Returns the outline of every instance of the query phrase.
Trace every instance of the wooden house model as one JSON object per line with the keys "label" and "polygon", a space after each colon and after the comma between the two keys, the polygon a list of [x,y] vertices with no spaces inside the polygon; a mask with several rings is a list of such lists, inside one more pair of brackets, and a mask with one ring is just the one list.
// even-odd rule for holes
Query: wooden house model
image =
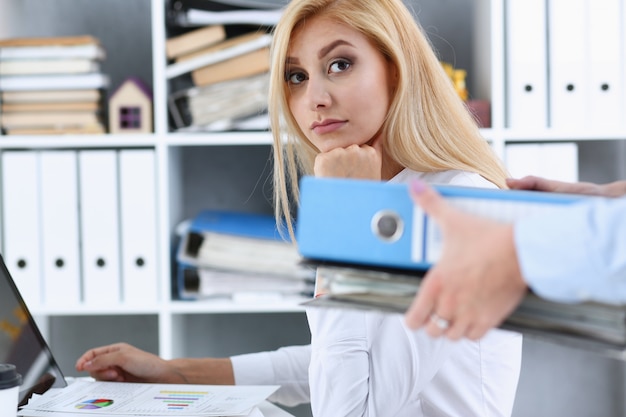
{"label": "wooden house model", "polygon": [[134,77],[129,77],[110,95],[108,108],[109,116],[109,132],[113,134],[136,133],[151,133],[153,124],[152,99],[152,94],[149,88],[139,79]]}

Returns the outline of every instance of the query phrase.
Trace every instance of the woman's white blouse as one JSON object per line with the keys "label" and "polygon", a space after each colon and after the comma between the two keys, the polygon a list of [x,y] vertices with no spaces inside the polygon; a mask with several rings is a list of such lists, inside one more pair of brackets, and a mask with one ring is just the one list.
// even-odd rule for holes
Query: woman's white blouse
{"label": "woman's white blouse", "polygon": [[[511,416],[521,365],[522,336],[517,333],[495,329],[478,341],[463,340],[452,342],[444,338],[431,338],[423,330],[413,331],[405,327],[403,315],[321,308],[308,308],[307,313],[311,335],[311,345],[286,347],[274,351],[235,356],[231,357],[237,384],[276,384],[282,387],[269,399],[288,406],[310,401],[314,417],[370,416],[389,417],[412,416],[457,417],[480,416]],[[410,182],[415,177],[432,184],[447,184],[491,188],[496,186],[476,174],[459,171],[446,171],[438,173],[420,173],[405,169],[390,182]]]}

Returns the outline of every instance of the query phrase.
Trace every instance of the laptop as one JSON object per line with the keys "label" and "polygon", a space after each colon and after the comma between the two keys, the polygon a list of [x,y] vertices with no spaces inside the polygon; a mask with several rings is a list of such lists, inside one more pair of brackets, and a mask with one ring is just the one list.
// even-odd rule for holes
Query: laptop
{"label": "laptop", "polygon": [[68,386],[64,376],[18,290],[5,264],[4,260],[0,254],[0,363],[9,363],[15,365],[18,373],[22,376],[23,381],[19,392],[18,407],[25,405],[33,393],[41,394],[52,388]]}

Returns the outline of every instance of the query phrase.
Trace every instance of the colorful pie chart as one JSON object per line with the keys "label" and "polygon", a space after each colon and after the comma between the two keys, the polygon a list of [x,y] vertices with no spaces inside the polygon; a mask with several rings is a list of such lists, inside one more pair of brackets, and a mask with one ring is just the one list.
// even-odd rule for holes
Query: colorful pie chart
{"label": "colorful pie chart", "polygon": [[93,410],[94,409],[99,409],[107,407],[113,404],[113,400],[109,399],[91,399],[82,402],[76,405],[75,408],[80,409],[88,410],[89,409]]}

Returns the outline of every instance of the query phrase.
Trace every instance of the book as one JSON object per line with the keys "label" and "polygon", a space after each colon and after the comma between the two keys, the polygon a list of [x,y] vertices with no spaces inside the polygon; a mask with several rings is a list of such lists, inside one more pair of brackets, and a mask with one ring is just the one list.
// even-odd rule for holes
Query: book
{"label": "book", "polygon": [[43,103],[66,102],[98,102],[101,98],[101,92],[97,89],[80,89],[76,90],[39,90],[27,91],[23,90],[19,91],[0,91],[0,101],[4,103]]}
{"label": "book", "polygon": [[21,112],[25,113],[36,112],[48,112],[71,111],[97,111],[100,107],[98,101],[88,101],[82,102],[78,101],[74,102],[70,101],[60,102],[45,102],[19,103],[9,102],[0,104],[0,113],[4,113]]}
{"label": "book", "polygon": [[210,25],[170,38],[166,40],[166,55],[168,59],[174,59],[188,54],[222,41],[226,38],[226,32],[223,25]]}
{"label": "book", "polygon": [[255,32],[228,39],[209,48],[204,49],[180,58],[178,61],[167,66],[166,71],[166,78],[171,79],[190,72],[238,57],[263,48],[268,48],[271,42],[272,37],[268,34]]}
{"label": "book", "polygon": [[270,62],[270,52],[269,47],[264,47],[205,67],[192,71],[191,76],[195,85],[200,86],[209,85],[215,83],[250,76],[269,71]]}
{"label": "book", "polygon": [[[231,37],[220,42],[179,57],[174,61],[181,62],[192,60],[198,57],[231,48],[243,44],[254,43],[258,43],[257,47],[268,46],[271,39],[267,39],[268,34],[261,31],[255,31],[251,32],[248,32]],[[252,50],[250,49],[245,49],[244,51]]]}
{"label": "book", "polygon": [[75,89],[97,89],[108,88],[110,81],[109,77],[105,74],[94,72],[95,73],[74,74],[36,75],[22,75],[0,76],[0,91],[46,90]]}
{"label": "book", "polygon": [[[329,178],[317,178],[306,175],[301,181],[296,233],[300,253],[306,258],[387,267],[419,270],[428,268],[439,259],[442,248],[442,239],[438,226],[428,218],[420,207],[414,204],[410,197],[407,184],[364,180]],[[530,191],[495,189],[444,185],[433,185],[453,206],[470,213],[487,217],[504,222],[511,222],[530,215],[550,212],[566,205],[600,197]]]}
{"label": "book", "polygon": [[7,75],[21,75],[44,74],[64,74],[98,72],[100,67],[98,62],[87,58],[72,58],[70,59],[40,59],[8,60],[0,61],[0,76]]}
{"label": "book", "polygon": [[[555,302],[543,299],[529,291],[514,312],[507,318],[501,327],[566,343],[582,343],[591,342],[588,347],[626,348],[626,307],[590,302],[573,304]],[[316,265],[316,297],[302,304],[311,307],[326,307],[371,310],[395,313],[403,313],[408,309],[420,287],[420,282],[425,272],[388,268],[378,268],[339,262],[330,263],[318,262],[310,262],[311,266]]]}
{"label": "book", "polygon": [[172,25],[184,27],[193,27],[203,25],[220,24],[239,25],[272,26],[276,25],[282,14],[282,10],[278,5],[271,2],[256,2],[253,7],[241,2],[237,3],[231,2],[228,3],[219,1],[176,0],[169,3],[167,14],[168,20]]}
{"label": "book", "polygon": [[266,10],[257,10],[218,12],[214,12],[195,9],[189,9],[181,18],[181,22],[188,25],[211,24],[221,23],[224,24],[245,24],[254,25],[273,26],[277,24],[282,14],[282,9]]}
{"label": "book", "polygon": [[104,126],[101,122],[96,124],[93,124],[77,126],[69,126],[67,125],[51,127],[30,127],[4,128],[2,129],[6,135],[72,135],[95,134],[102,134],[106,133]]}
{"label": "book", "polygon": [[68,126],[81,126],[96,125],[100,122],[97,111],[69,111],[65,112],[10,112],[0,114],[0,124],[4,129],[27,128],[42,128],[46,127],[50,128]]}
{"label": "book", "polygon": [[0,40],[0,61],[22,59],[39,59],[70,58],[85,58],[95,60],[103,60],[107,54],[96,37],[88,36],[60,37],[44,37],[12,38]]}
{"label": "book", "polygon": [[253,76],[220,82],[201,87],[193,87],[173,93],[168,98],[168,105],[177,129],[192,126],[203,127],[217,122],[226,123],[231,121],[263,114],[267,109],[268,103],[269,73],[262,73]]}
{"label": "book", "polygon": [[192,133],[234,131],[268,131],[270,128],[269,114],[266,112],[255,116],[252,116],[236,119],[221,120],[205,125],[198,126],[194,125],[177,129],[176,131],[182,133]]}
{"label": "book", "polygon": [[14,38],[0,39],[0,48],[9,47],[21,47],[44,46],[69,46],[97,44],[100,42],[95,37],[88,35],[77,35],[79,36],[39,37],[18,37]]}

